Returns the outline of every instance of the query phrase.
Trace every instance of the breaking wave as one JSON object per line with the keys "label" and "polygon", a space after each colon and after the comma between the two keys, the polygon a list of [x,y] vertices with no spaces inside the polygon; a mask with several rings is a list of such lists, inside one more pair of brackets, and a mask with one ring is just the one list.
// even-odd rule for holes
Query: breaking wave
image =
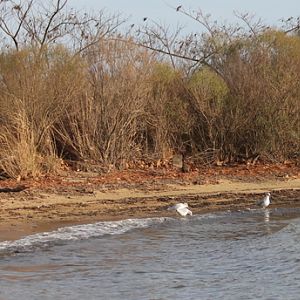
{"label": "breaking wave", "polygon": [[46,248],[50,246],[65,244],[66,242],[100,237],[104,235],[113,235],[122,234],[128,231],[135,229],[147,228],[148,227],[158,225],[172,219],[172,218],[161,217],[159,218],[131,219],[116,221],[108,221],[91,224],[78,225],[60,228],[54,231],[39,233],[27,236],[18,240],[12,241],[5,241],[0,243],[0,254],[4,254],[28,252],[37,249]]}

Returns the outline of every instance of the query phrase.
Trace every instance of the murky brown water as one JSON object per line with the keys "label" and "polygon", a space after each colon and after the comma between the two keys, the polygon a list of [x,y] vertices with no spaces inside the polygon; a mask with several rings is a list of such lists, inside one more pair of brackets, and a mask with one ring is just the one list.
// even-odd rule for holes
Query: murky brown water
{"label": "murky brown water", "polygon": [[201,215],[186,219],[164,218],[108,222],[64,228],[54,232],[34,235],[17,241],[0,243],[0,299],[170,299],[299,299],[300,291],[300,209],[275,209]]}

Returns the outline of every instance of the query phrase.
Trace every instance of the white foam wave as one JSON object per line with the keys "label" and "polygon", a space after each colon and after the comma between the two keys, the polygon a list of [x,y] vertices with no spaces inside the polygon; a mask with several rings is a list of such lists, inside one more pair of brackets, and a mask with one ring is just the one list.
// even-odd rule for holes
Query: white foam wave
{"label": "white foam wave", "polygon": [[173,219],[162,217],[160,218],[130,219],[117,221],[98,222],[93,224],[78,225],[60,228],[54,231],[34,234],[15,241],[5,241],[0,243],[0,253],[14,253],[31,251],[36,248],[43,248],[53,244],[54,245],[63,243],[69,241],[73,241],[100,237],[104,235],[110,235],[121,234],[133,229],[146,228]]}

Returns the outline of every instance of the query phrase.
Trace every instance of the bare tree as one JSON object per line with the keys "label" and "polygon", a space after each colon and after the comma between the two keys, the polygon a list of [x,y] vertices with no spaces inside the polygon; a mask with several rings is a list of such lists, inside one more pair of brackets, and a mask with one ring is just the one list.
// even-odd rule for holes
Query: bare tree
{"label": "bare tree", "polygon": [[191,71],[203,66],[207,66],[211,68],[220,75],[218,66],[226,55],[227,52],[231,52],[236,48],[240,48],[239,41],[252,38],[268,28],[264,25],[261,19],[257,19],[253,16],[249,14],[235,13],[236,17],[246,25],[243,27],[240,23],[234,24],[219,23],[218,21],[212,20],[210,14],[205,14],[200,10],[186,10],[181,6],[172,9],[196,22],[196,31],[185,35],[183,34],[182,27],[178,27],[176,31],[172,32],[168,27],[164,27],[155,22],[147,25],[137,31],[137,39],[139,44],[147,48],[170,57],[172,64],[178,63],[180,61],[184,61]]}
{"label": "bare tree", "polygon": [[82,14],[67,6],[68,0],[43,1],[39,0],[22,0],[18,2],[11,0],[6,1],[0,1],[0,31],[4,38],[4,42],[6,47],[14,46],[16,50],[19,50],[21,45],[32,45],[37,47],[41,50],[47,45],[58,43],[63,43],[71,47],[78,53],[83,51],[103,38],[115,33],[117,28],[123,23],[119,15],[106,15],[102,9],[98,14],[90,15],[86,13]]}
{"label": "bare tree", "polygon": [[13,1],[0,1],[0,28],[3,34],[11,39],[16,49],[19,50],[20,38],[23,32],[24,28],[23,29],[25,19],[26,19],[28,14],[32,7],[33,0],[29,1],[21,7],[21,6]]}
{"label": "bare tree", "polygon": [[295,17],[290,17],[286,19],[281,19],[282,24],[283,23],[282,27],[283,31],[287,34],[295,34],[299,36],[300,34],[300,17],[294,18]]}

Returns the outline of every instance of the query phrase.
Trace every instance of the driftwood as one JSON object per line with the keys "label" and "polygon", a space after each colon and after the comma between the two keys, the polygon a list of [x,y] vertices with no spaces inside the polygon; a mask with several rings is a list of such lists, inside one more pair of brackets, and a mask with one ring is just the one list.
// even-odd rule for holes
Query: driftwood
{"label": "driftwood", "polygon": [[23,185],[18,185],[20,186],[9,188],[10,187],[0,188],[0,193],[18,192],[20,192],[26,189],[27,187]]}

